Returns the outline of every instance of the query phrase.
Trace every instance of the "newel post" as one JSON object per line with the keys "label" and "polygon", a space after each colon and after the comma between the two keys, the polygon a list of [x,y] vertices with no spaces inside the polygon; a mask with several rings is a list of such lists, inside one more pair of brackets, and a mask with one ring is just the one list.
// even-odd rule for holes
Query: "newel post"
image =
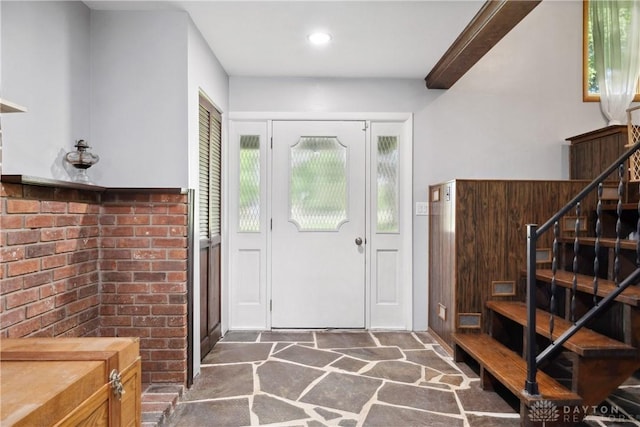
{"label": "newel post", "polygon": [[527,224],[527,267],[526,290],[527,320],[527,333],[526,348],[527,370],[527,376],[524,388],[526,393],[530,395],[539,395],[538,385],[536,379],[537,370],[536,357],[536,262],[537,224]]}

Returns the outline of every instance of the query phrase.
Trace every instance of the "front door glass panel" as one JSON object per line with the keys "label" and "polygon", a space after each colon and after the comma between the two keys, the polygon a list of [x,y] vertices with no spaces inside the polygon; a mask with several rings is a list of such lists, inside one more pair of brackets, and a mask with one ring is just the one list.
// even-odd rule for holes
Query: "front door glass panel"
{"label": "front door glass panel", "polygon": [[297,143],[290,148],[289,220],[296,225],[299,231],[337,231],[348,219],[347,206],[348,183],[347,178],[347,148],[335,137],[301,137]]}
{"label": "front door glass panel", "polygon": [[399,191],[398,180],[398,138],[395,136],[379,136],[377,143],[377,229],[379,233],[399,232],[398,209],[398,195]]}
{"label": "front door glass panel", "polygon": [[260,197],[260,191],[261,185],[260,178],[261,174],[260,167],[260,135],[241,135],[240,140],[239,165],[238,226],[240,232],[260,232],[260,218],[261,214]]}

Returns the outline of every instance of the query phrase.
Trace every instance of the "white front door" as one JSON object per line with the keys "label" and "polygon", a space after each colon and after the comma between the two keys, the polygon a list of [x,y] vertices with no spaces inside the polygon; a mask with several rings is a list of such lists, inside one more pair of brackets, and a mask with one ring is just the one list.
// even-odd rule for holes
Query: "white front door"
{"label": "white front door", "polygon": [[274,121],[272,131],[273,142],[272,241],[272,281],[271,322],[273,328],[363,328],[365,324],[365,244],[366,218],[365,123],[360,121]]}

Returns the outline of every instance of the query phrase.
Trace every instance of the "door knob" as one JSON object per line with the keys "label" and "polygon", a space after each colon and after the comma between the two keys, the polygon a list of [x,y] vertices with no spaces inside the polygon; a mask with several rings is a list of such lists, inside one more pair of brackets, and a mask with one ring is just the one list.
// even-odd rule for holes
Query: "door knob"
{"label": "door knob", "polygon": [[363,242],[362,238],[361,237],[357,237],[355,240],[356,245],[361,246]]}

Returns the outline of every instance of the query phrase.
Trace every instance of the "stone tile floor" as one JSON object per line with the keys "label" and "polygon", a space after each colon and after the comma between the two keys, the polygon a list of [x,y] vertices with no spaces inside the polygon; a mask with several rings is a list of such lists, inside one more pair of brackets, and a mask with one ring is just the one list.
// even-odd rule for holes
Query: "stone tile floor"
{"label": "stone tile floor", "polygon": [[[346,331],[243,332],[229,332],[204,359],[200,374],[190,389],[184,392],[173,413],[162,424],[175,427],[204,426],[333,426],[350,427],[363,426],[496,427],[521,425],[518,414],[499,394],[480,390],[478,376],[465,365],[456,365],[448,354],[427,333]],[[640,407],[626,404],[640,401],[640,382],[629,386],[621,394],[617,403],[631,411],[632,415],[614,419],[610,416],[590,416],[583,426],[640,426],[640,416],[634,419],[634,411]]]}

